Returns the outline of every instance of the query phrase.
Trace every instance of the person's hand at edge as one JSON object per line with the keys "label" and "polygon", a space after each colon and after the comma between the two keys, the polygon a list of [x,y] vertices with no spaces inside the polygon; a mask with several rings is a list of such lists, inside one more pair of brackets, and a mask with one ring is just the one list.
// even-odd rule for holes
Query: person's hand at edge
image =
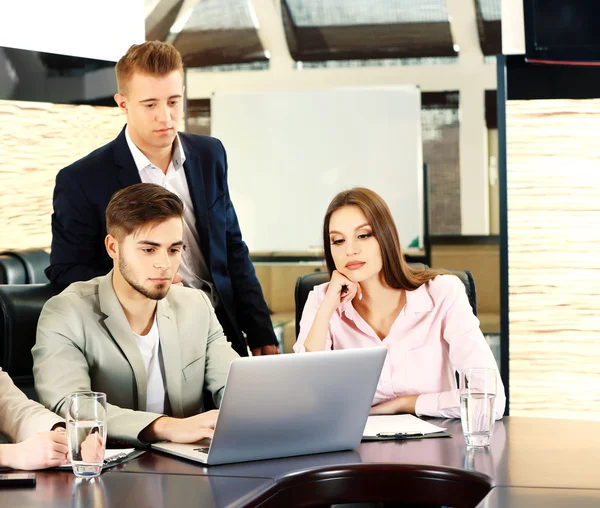
{"label": "person's hand at edge", "polygon": [[280,354],[280,350],[278,346],[276,345],[267,345],[255,348],[251,348],[252,355],[254,356],[273,355]]}
{"label": "person's hand at edge", "polygon": [[50,431],[36,434],[20,443],[1,445],[2,449],[2,464],[15,469],[28,470],[42,469],[61,466],[68,463],[68,453],[67,436],[64,431]]}

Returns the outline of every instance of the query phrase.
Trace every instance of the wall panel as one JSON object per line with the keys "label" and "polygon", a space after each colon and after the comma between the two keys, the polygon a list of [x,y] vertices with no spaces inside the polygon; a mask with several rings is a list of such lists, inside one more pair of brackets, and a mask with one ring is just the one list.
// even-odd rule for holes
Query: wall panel
{"label": "wall panel", "polygon": [[56,174],[62,168],[116,137],[125,122],[125,118],[118,108],[62,105],[34,102],[0,101],[0,250],[30,248],[49,248],[51,241],[50,221],[52,210],[52,196]]}
{"label": "wall panel", "polygon": [[511,415],[591,419],[600,420],[600,140],[600,100],[536,100],[532,101],[509,101],[507,105],[507,186],[508,208],[510,367]]}

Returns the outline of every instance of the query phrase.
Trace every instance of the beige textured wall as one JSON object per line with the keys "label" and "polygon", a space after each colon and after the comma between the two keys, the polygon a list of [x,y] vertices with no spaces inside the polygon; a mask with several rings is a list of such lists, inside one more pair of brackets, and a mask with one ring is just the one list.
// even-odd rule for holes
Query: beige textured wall
{"label": "beige textured wall", "polygon": [[52,211],[52,196],[56,173],[62,168],[116,137],[125,122],[125,118],[118,108],[62,105],[32,102],[0,101],[0,251],[33,247],[49,248],[51,240],[50,219]]}
{"label": "beige textured wall", "polygon": [[514,101],[507,104],[509,279],[510,364],[511,415],[520,415],[600,420],[600,142],[600,100],[556,101]]}

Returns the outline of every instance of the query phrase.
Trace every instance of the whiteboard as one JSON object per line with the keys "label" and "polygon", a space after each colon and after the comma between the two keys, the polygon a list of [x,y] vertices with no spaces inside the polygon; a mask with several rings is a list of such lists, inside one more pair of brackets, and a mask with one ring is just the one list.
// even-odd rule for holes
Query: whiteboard
{"label": "whiteboard", "polygon": [[383,197],[393,213],[399,232],[402,245],[406,247],[417,237],[421,247],[423,234],[423,184],[420,91],[415,85],[394,87],[328,89],[253,93],[216,92],[211,101],[211,133],[224,143],[228,158],[230,194],[236,210],[243,236],[251,252],[304,252],[322,249],[322,223],[328,205],[337,192],[357,186],[371,188]]}

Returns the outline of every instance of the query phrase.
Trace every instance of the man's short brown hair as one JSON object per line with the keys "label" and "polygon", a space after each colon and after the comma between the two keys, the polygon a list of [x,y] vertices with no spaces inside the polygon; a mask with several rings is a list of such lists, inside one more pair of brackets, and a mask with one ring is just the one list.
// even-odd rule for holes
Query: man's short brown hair
{"label": "man's short brown hair", "polygon": [[183,64],[181,55],[173,45],[159,41],[148,41],[141,44],[131,46],[123,57],[117,62],[115,70],[118,89],[119,93],[124,93],[127,84],[134,72],[138,72],[156,76],[163,76],[174,71],[180,71],[183,76]]}
{"label": "man's short brown hair", "polygon": [[158,185],[146,183],[138,183],[120,190],[113,195],[106,209],[106,218],[107,232],[120,240],[144,227],[154,226],[172,218],[183,218],[184,206],[181,200],[177,195]]}

